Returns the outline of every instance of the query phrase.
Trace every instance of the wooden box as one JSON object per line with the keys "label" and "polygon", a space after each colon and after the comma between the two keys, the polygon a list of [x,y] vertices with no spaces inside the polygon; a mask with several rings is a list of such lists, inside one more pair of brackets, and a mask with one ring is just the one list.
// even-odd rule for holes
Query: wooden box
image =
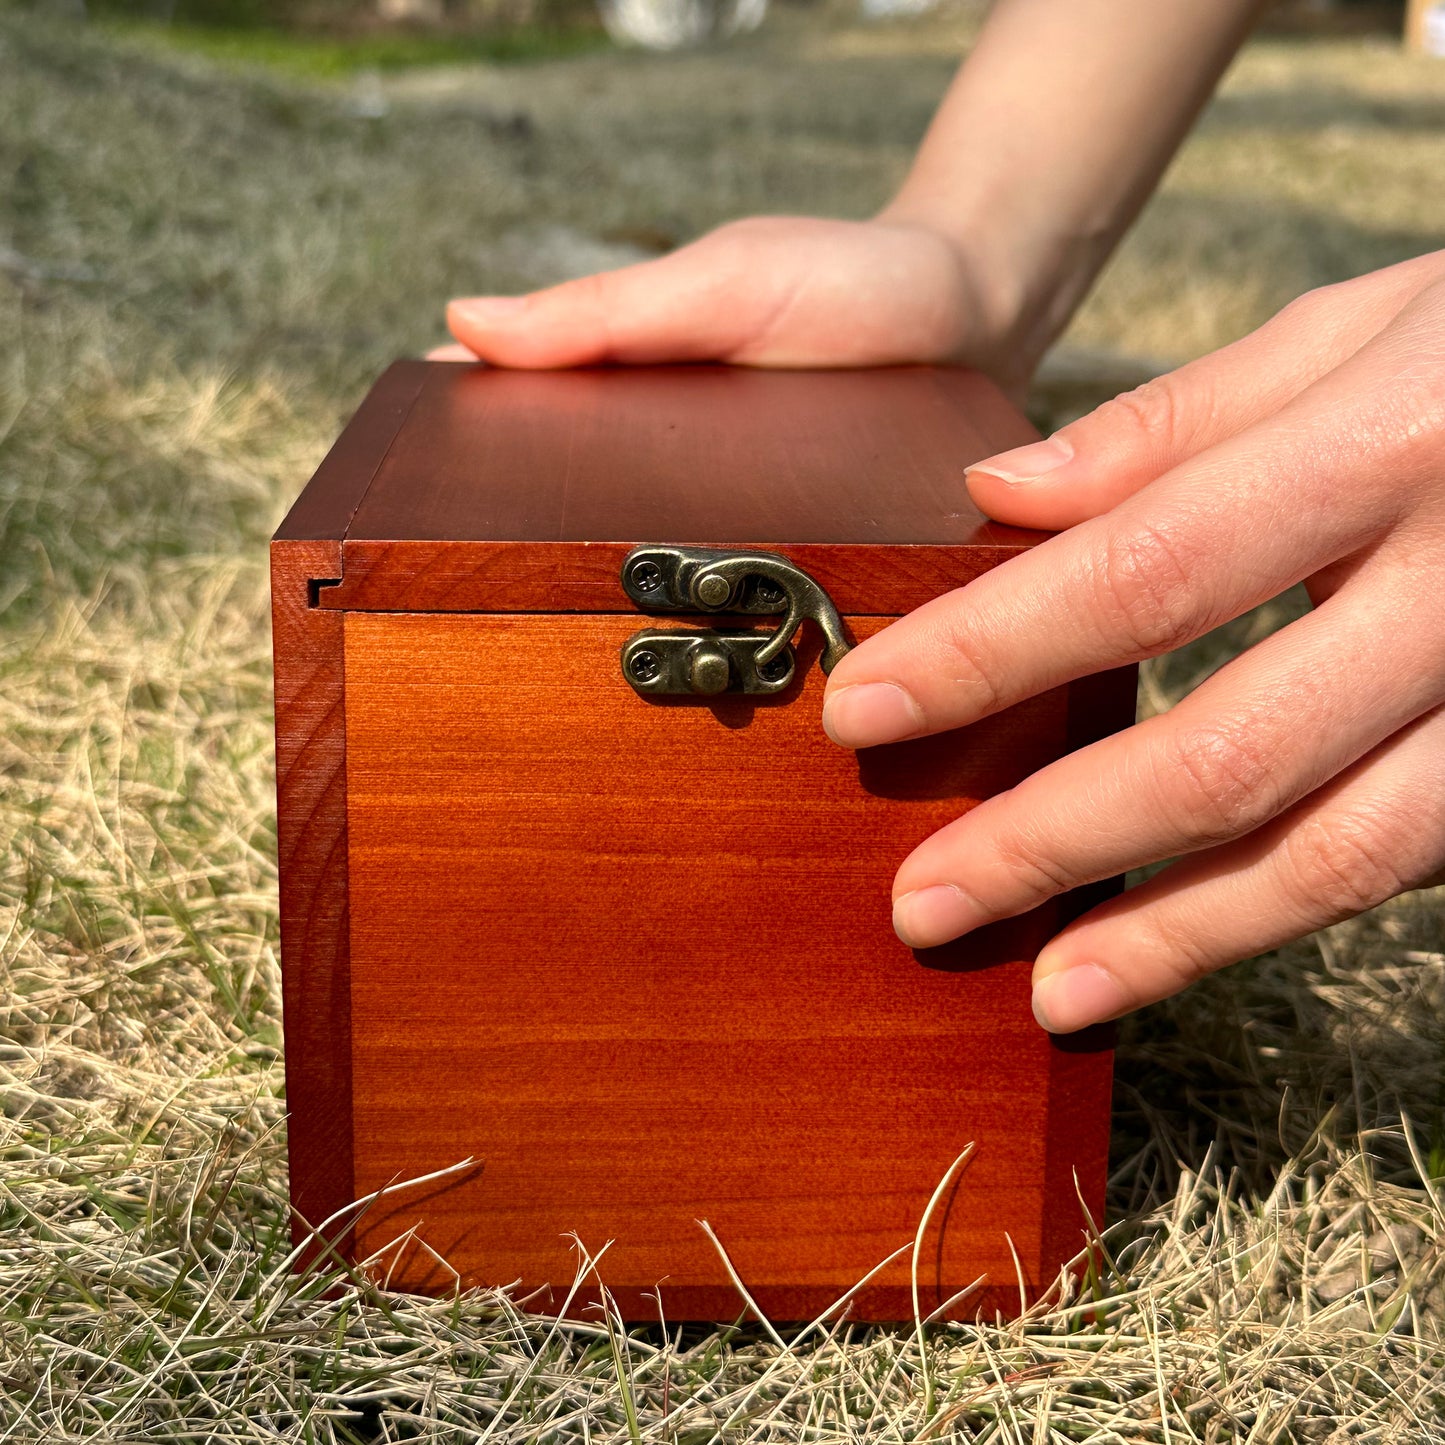
{"label": "wooden box", "polygon": [[[1030,961],[1078,897],[938,949],[912,952],[890,930],[889,881],[909,849],[977,800],[1011,786],[1052,758],[1133,720],[1132,672],[1077,683],[957,733],[852,754],[820,731],[820,630],[804,621],[790,679],[766,691],[652,695],[620,655],[638,631],[718,631],[733,662],[662,659],[668,685],[736,685],[778,623],[776,587],[747,573],[721,612],[655,609],[622,575],[632,548],[652,544],[770,553],[812,577],[856,641],[1041,539],[984,521],[962,486],[966,464],[1035,435],[988,381],[958,369],[783,374],[704,366],[537,374],[402,361],[380,380],[279,529],[272,550],[283,960],[292,1195],[298,1215],[396,1289],[508,1284],[535,1309],[562,1308],[584,1244],[627,1318],[730,1319],[743,1307],[704,1219],[761,1308],[777,1319],[810,1319],[913,1238],[936,1187],[968,1144],[973,1156],[942,1193],[924,1235],[850,1300],[856,1318],[911,1318],[915,1270],[925,1314],[983,1276],[952,1313],[1015,1309],[1084,1247],[1082,1198],[1098,1217],[1106,1172],[1111,1064],[1107,1031],[1051,1040],[1030,1016]],[[595,1275],[570,1302],[574,1311],[598,1295]]]}

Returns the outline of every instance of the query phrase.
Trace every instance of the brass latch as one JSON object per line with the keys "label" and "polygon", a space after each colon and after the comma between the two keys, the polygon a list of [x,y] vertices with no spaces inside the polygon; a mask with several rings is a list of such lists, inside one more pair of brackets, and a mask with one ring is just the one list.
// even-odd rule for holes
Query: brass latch
{"label": "brass latch", "polygon": [[794,677],[795,657],[791,642],[801,623],[811,617],[825,637],[819,666],[828,674],[850,647],[839,614],[825,591],[808,574],[774,553],[640,545],[627,555],[622,568],[622,584],[631,601],[648,611],[723,612],[757,615],[785,614],[779,627],[772,633],[726,630],[644,630],[631,636],[622,649],[622,673],[637,692],[644,695],[741,693],[764,694],[781,692]]}

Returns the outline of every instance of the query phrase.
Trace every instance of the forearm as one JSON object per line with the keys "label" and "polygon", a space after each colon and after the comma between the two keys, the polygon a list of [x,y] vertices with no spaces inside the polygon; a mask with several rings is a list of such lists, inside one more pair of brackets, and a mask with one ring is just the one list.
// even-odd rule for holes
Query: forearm
{"label": "forearm", "polygon": [[941,230],[963,250],[980,287],[980,303],[993,311],[994,330],[1032,364],[1063,327],[1153,188],[1262,7],[1261,0],[999,0],[936,116],[903,188],[884,216]]}

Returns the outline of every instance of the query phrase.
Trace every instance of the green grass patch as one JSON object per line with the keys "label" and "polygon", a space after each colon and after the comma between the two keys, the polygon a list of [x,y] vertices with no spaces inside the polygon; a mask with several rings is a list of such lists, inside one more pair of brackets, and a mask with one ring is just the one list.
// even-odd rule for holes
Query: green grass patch
{"label": "green grass patch", "polygon": [[103,16],[97,22],[118,38],[140,43],[152,49],[187,52],[241,68],[261,68],[304,79],[344,79],[361,71],[395,71],[421,67],[478,63],[517,63],[564,58],[605,48],[610,42],[600,26],[586,21],[511,27],[479,32],[437,32],[403,31],[337,35],[289,31],[266,25],[213,25]]}

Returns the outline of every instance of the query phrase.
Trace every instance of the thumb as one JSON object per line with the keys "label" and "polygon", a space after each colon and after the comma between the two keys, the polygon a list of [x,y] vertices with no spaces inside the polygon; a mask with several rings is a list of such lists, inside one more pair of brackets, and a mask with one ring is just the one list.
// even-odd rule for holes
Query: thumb
{"label": "thumb", "polygon": [[447,305],[447,323],[454,337],[484,362],[516,368],[559,368],[607,362],[640,363],[671,361],[727,360],[752,338],[761,325],[759,317],[773,314],[765,277],[754,275],[744,285],[728,255],[705,243],[696,243],[667,256],[609,272],[598,273],[523,296],[458,298]]}
{"label": "thumb", "polygon": [[991,457],[970,466],[964,475],[971,498],[987,516],[1008,524],[1060,531],[1106,511],[1200,449],[1238,428],[1240,418],[1220,418],[1214,392],[1186,369],[1156,379],[1111,400],[1044,439]]}

